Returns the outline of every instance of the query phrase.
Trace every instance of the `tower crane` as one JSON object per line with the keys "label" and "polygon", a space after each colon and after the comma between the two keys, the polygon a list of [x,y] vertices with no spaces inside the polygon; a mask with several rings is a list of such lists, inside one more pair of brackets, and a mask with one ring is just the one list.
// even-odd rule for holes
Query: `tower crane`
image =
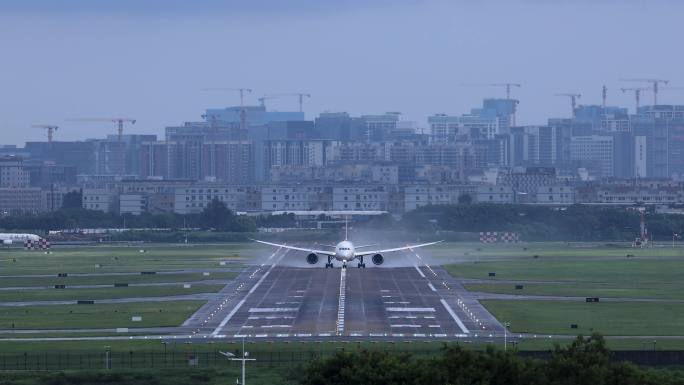
{"label": "tower crane", "polygon": [[132,124],[136,124],[136,119],[130,118],[81,118],[79,119],[68,119],[68,121],[89,122],[112,122],[117,124],[117,128],[118,140],[122,142],[124,123],[127,122]]}
{"label": "tower crane", "polygon": [[507,82],[505,83],[462,83],[461,86],[472,87],[505,87],[506,99],[511,99],[511,88],[513,87],[520,88],[522,85],[518,83],[511,83]]}
{"label": "tower crane", "polygon": [[42,128],[47,130],[48,143],[52,143],[53,141],[53,136],[54,132],[58,129],[58,125],[40,124],[34,124],[36,125],[32,125],[32,127],[37,128]]}
{"label": "tower crane", "polygon": [[633,87],[631,88],[621,88],[621,92],[625,93],[629,91],[633,91],[635,96],[635,114],[638,113],[638,110],[640,106],[641,93],[650,90],[650,88],[644,87]]}
{"label": "tower crane", "polygon": [[307,93],[296,92],[292,93],[284,93],[271,95],[274,97],[279,96],[297,96],[298,98],[299,108],[299,112],[303,112],[303,101],[304,97],[310,98],[311,94]]}
{"label": "tower crane", "polygon": [[[472,87],[505,87],[506,99],[511,101],[511,88],[514,87],[518,88],[522,87],[522,84],[509,82],[502,83],[464,83],[460,84],[461,86]],[[516,116],[515,118],[515,106],[514,106],[510,124],[515,127]],[[517,104],[517,100],[514,102]]]}
{"label": "tower crane", "polygon": [[642,82],[647,82],[652,84],[652,87],[654,95],[654,105],[658,105],[658,98],[659,84],[663,83],[661,84],[667,85],[669,82],[669,80],[657,79],[620,79],[621,81]]}
{"label": "tower crane", "polygon": [[239,92],[240,98],[240,127],[243,131],[246,127],[246,112],[244,102],[245,93],[251,93],[253,90],[249,88],[236,88],[214,87],[206,88],[202,90],[209,91],[222,91],[235,92]]}
{"label": "tower crane", "polygon": [[557,96],[561,96],[568,97],[571,99],[571,103],[572,113],[571,115],[574,119],[576,110],[577,103],[577,99],[581,98],[581,94],[577,93],[558,93],[554,95]]}
{"label": "tower crane", "polygon": [[257,99],[259,100],[260,106],[265,107],[265,101],[271,99],[273,99],[277,97],[276,95],[265,95],[263,96]]}

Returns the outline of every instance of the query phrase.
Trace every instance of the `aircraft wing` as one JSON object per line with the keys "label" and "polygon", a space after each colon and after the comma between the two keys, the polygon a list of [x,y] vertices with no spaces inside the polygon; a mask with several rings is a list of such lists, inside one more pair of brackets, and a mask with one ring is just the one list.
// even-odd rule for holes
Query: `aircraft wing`
{"label": "aircraft wing", "polygon": [[318,254],[329,256],[333,256],[335,255],[334,251],[320,250],[305,248],[303,248],[281,244],[273,243],[254,239],[250,239],[253,241],[259,243],[277,247],[280,247],[292,250],[301,251]]}
{"label": "aircraft wing", "polygon": [[380,254],[399,251],[412,249],[437,244],[443,242],[442,240],[434,242],[420,244],[410,245],[394,248],[378,250],[369,251],[355,252],[355,256],[363,256],[375,254]]}

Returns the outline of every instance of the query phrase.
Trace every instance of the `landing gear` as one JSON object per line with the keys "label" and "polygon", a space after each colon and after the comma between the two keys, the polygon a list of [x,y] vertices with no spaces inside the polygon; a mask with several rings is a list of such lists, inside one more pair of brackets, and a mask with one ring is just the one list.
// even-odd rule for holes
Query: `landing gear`
{"label": "landing gear", "polygon": [[328,268],[333,268],[333,265],[331,261],[331,257],[329,255],[328,257],[328,261],[325,266],[326,270]]}
{"label": "landing gear", "polygon": [[342,268],[345,269],[347,268],[347,266],[346,262],[347,261],[343,262]]}
{"label": "landing gear", "polygon": [[360,259],[360,261],[357,266],[359,267],[357,268],[366,268],[366,266],[364,262],[363,257],[359,257]]}

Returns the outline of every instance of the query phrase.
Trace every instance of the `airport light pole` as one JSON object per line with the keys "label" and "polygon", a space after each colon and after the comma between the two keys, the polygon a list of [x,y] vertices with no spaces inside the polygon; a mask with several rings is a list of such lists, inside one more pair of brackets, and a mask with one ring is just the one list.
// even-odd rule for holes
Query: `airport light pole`
{"label": "airport light pole", "polygon": [[510,328],[510,322],[504,322],[503,327],[504,325],[504,351],[507,351],[507,330],[509,326]]}
{"label": "airport light pole", "polygon": [[111,347],[109,346],[105,346],[105,369],[111,369]]}
{"label": "airport light pole", "polygon": [[256,361],[256,359],[253,359],[247,358],[249,355],[249,353],[245,351],[245,343],[244,338],[243,336],[242,342],[243,348],[242,350],[243,354],[242,358],[235,358],[235,355],[229,352],[223,352],[219,351],[219,353],[223,355],[229,359],[231,361],[241,361],[242,363],[242,368],[241,373],[242,381],[239,385],[245,385],[245,365],[246,361]]}

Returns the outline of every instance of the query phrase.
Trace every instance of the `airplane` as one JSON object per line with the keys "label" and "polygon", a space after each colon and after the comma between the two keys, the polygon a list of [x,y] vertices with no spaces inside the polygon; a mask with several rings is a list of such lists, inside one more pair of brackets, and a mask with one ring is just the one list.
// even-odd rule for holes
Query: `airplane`
{"label": "airplane", "polygon": [[39,236],[34,234],[20,233],[0,233],[0,239],[3,245],[10,245],[16,242],[23,242],[27,240],[38,241],[42,238]]}
{"label": "airplane", "polygon": [[371,261],[376,265],[381,265],[384,261],[383,253],[393,252],[423,247],[440,243],[441,241],[410,245],[395,248],[365,251],[356,251],[360,248],[368,247],[368,245],[360,246],[355,247],[353,243],[348,240],[346,225],[345,228],[345,240],[338,243],[334,246],[328,247],[334,247],[334,251],[305,248],[298,247],[252,239],[250,240],[263,244],[299,251],[304,251],[309,253],[306,258],[307,263],[312,264],[318,263],[318,255],[322,255],[327,256],[328,261],[325,266],[327,268],[333,268],[332,259],[343,262],[342,268],[346,268],[348,262],[358,259],[358,268],[365,268],[364,257],[372,254]]}

